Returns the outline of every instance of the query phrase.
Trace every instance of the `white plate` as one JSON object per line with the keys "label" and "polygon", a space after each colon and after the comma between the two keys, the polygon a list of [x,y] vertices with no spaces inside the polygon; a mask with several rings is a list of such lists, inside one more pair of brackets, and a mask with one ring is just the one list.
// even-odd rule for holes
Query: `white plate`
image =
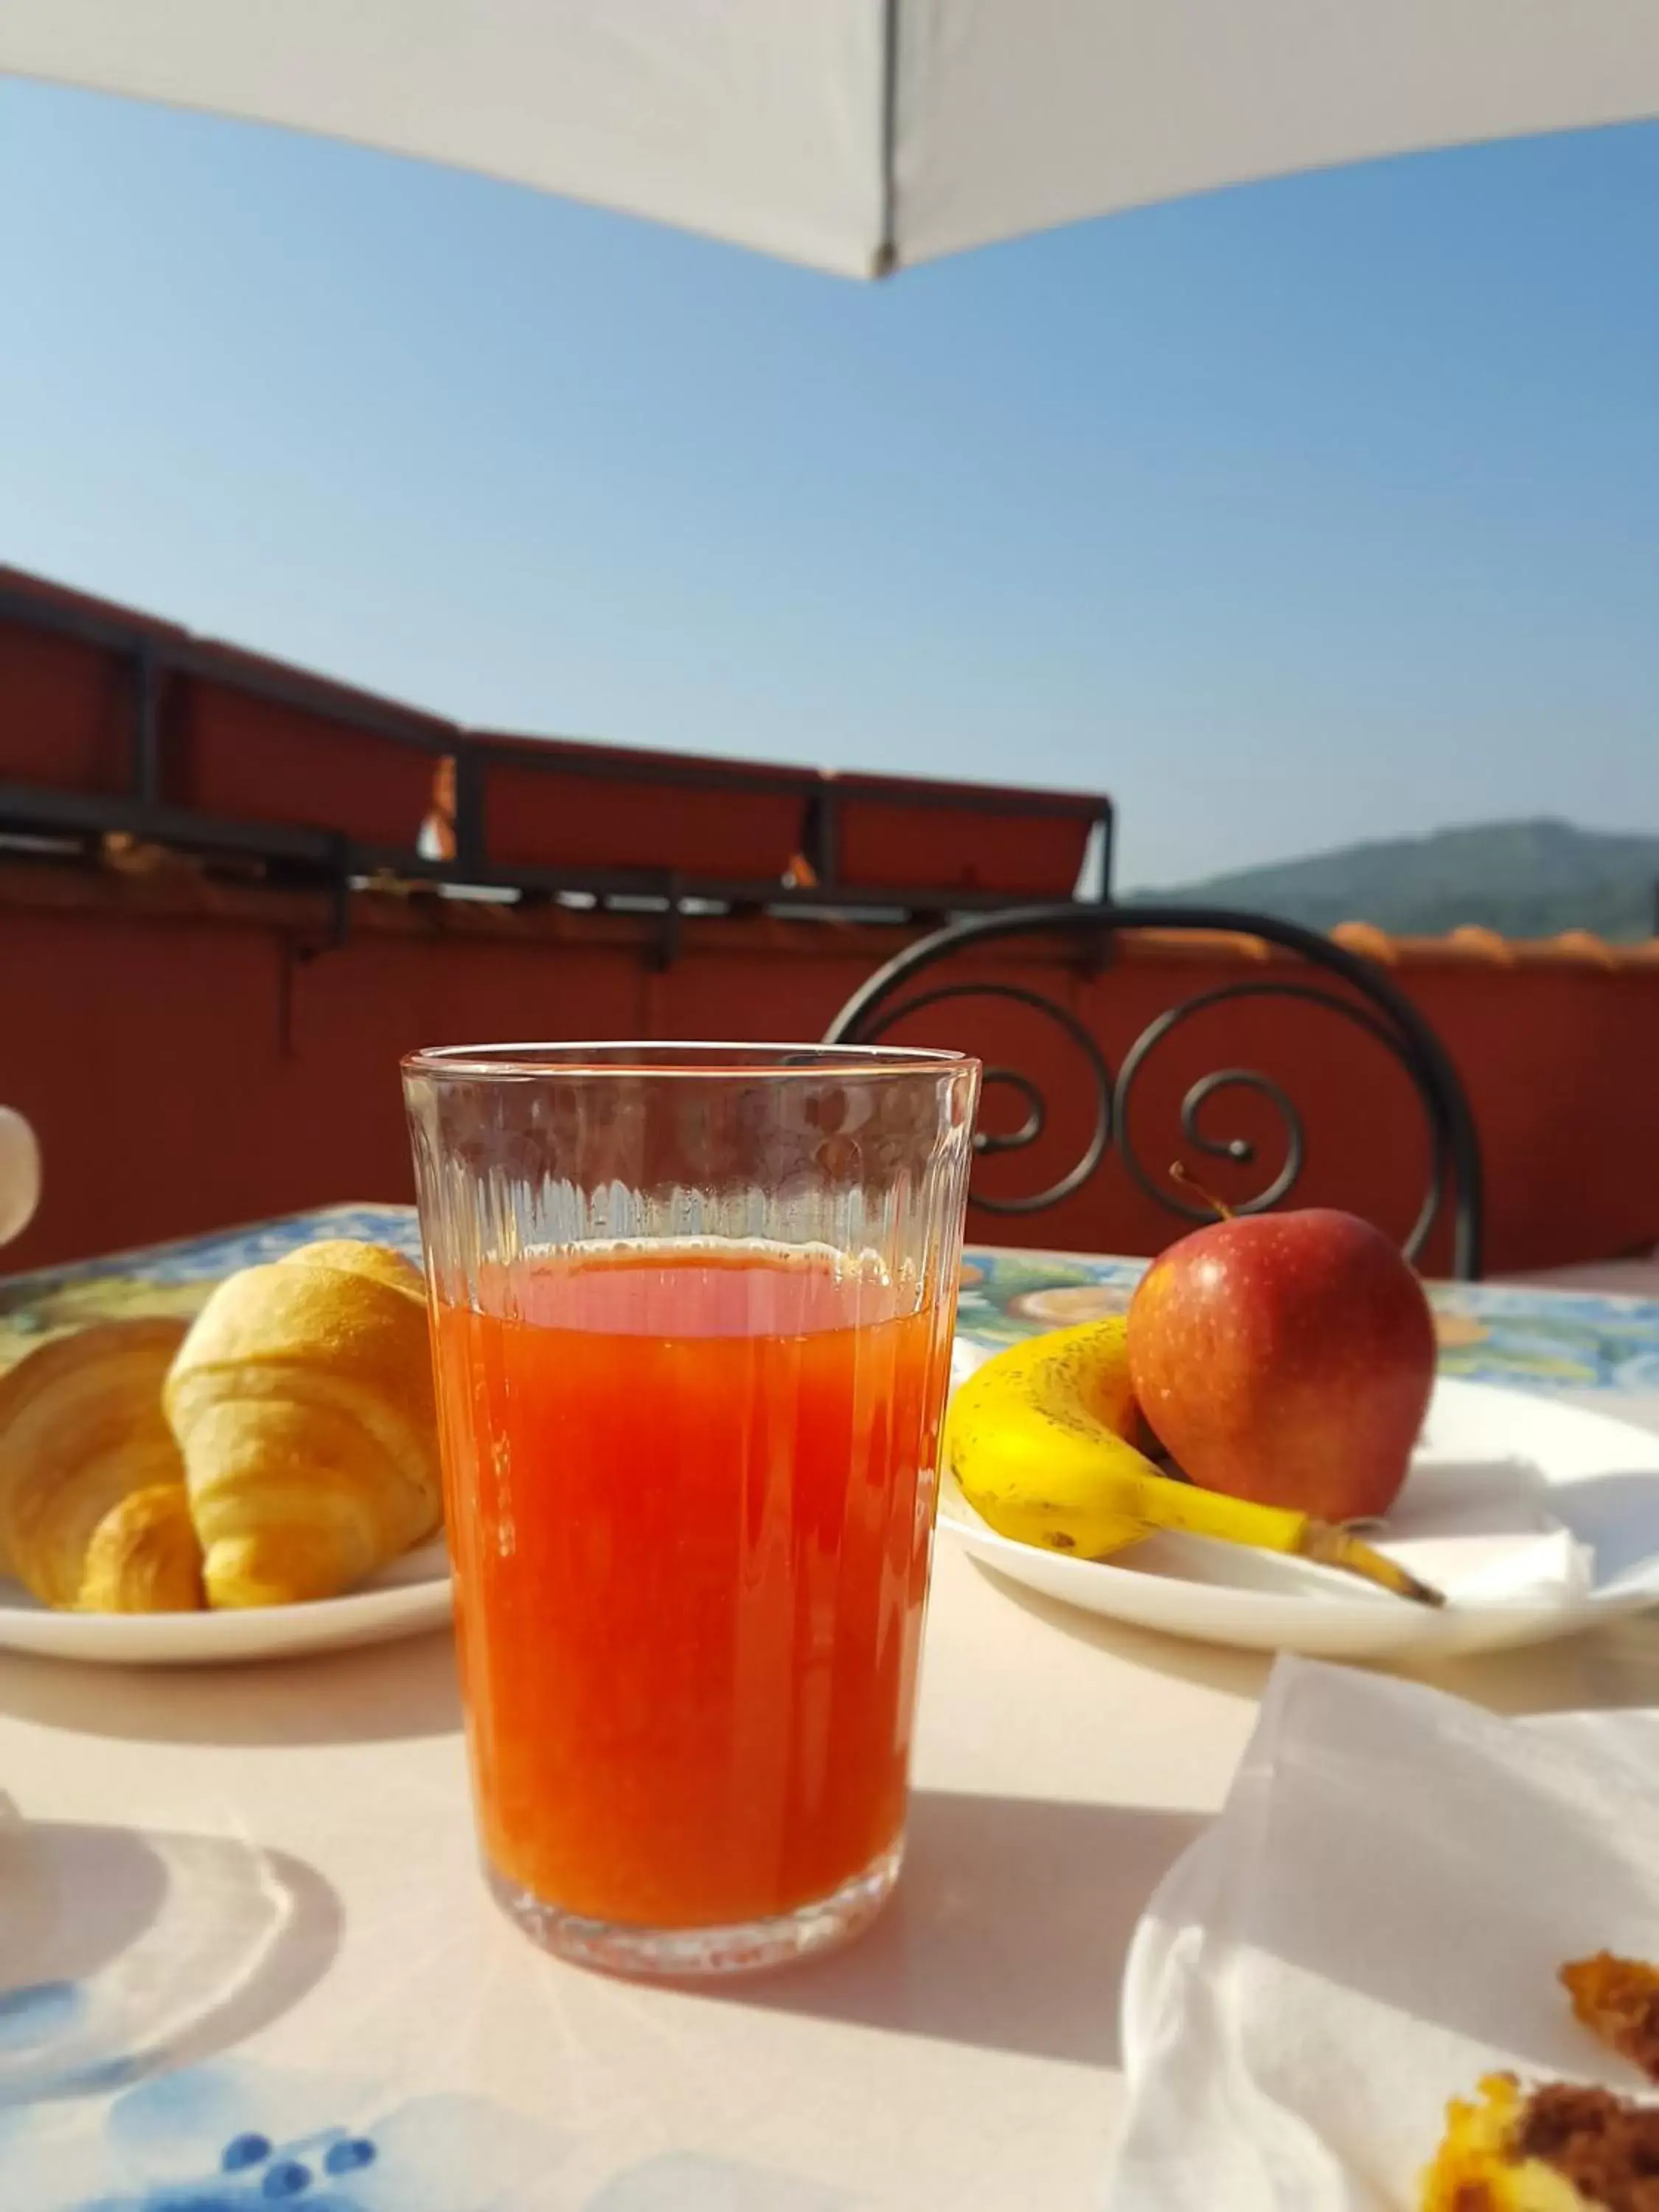
{"label": "white plate", "polygon": [[337,1598],[295,1605],[190,1613],[122,1614],[67,1613],[42,1607],[15,1582],[0,1579],[0,1648],[76,1661],[122,1665],[212,1665],[264,1660],[380,1642],[440,1627],[451,1618],[452,1601],[448,1562],[441,1538],[410,1553],[358,1591]]}
{"label": "white plate", "polygon": [[[989,1530],[945,1476],[939,1524],[996,1572],[1048,1596],[1099,1614],[1189,1638],[1334,1658],[1413,1658],[1543,1641],[1659,1602],[1659,1434],[1534,1395],[1456,1381],[1438,1382],[1401,1510],[1409,1527],[1409,1510],[1431,1495],[1443,1516],[1447,1501],[1524,1501],[1534,1522],[1559,1521],[1594,1553],[1587,1587],[1570,1597],[1460,1596],[1438,1613],[1405,1602],[1328,1569],[1192,1537],[1162,1534],[1111,1561],[1086,1561],[1016,1543]],[[961,1359],[958,1375],[988,1355]]]}

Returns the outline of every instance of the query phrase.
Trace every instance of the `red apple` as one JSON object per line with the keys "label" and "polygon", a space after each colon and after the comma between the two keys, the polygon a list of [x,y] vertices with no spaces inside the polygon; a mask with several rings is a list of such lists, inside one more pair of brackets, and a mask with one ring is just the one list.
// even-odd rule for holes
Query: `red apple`
{"label": "red apple", "polygon": [[1302,1510],[1334,1522],[1383,1516],[1401,1488],[1432,1388],[1437,1352],[1433,1320],[1419,1279],[1393,1243],[1372,1224],[1338,1210],[1309,1209],[1225,1218],[1182,1238],[1153,1263],[1137,1290],[1127,1320],[1128,1358],[1138,1402],[1157,1435],[1186,1474],[1202,1486],[1261,1503]]}

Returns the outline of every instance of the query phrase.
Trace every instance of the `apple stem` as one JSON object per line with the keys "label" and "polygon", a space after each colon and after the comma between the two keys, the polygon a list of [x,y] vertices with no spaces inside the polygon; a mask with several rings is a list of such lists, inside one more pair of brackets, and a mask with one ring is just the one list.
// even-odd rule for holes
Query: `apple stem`
{"label": "apple stem", "polygon": [[1236,1211],[1200,1185],[1180,1162],[1171,1163],[1170,1172],[1172,1181],[1192,1191],[1224,1221],[1234,1219]]}

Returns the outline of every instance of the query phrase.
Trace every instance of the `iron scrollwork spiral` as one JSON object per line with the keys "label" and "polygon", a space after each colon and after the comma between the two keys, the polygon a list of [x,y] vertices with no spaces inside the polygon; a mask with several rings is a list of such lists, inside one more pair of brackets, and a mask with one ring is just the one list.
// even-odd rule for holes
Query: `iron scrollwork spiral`
{"label": "iron scrollwork spiral", "polygon": [[[1132,1095],[1152,1054],[1182,1026],[1219,1006],[1263,1000],[1288,1000],[1335,1016],[1383,1048],[1405,1074],[1423,1114],[1429,1144],[1428,1189],[1403,1247],[1408,1258],[1419,1255],[1449,1194],[1455,1199],[1453,1268],[1465,1278],[1480,1274],[1480,1188],[1479,1150],[1462,1090],[1431,1029],[1383,971],[1325,937],[1275,919],[1227,910],[1150,907],[1102,912],[1053,907],[955,923],[898,956],[855,994],[829,1033],[832,1041],[874,1041],[911,1016],[946,1001],[984,998],[1015,1002],[1058,1027],[1081,1056],[1092,1091],[1092,1127],[1075,1163],[1040,1192],[1012,1198],[974,1192],[974,1204],[995,1215],[1033,1215],[1057,1204],[1086,1183],[1115,1143],[1127,1173],[1160,1207],[1182,1218],[1208,1219],[1209,1209],[1163,1173],[1148,1171],[1131,1131]],[[942,983],[903,995],[918,973],[969,947],[1023,935],[1077,938],[1098,958],[1121,933],[1146,929],[1247,934],[1297,955],[1307,969],[1334,974],[1340,990],[1285,976],[1257,978],[1195,993],[1154,1018],[1128,1048],[1115,1077],[1088,1027],[1066,1006],[1026,985],[978,979]],[[1267,1104],[1283,1136],[1283,1155],[1254,1194],[1229,1201],[1237,1212],[1261,1212],[1281,1202],[1297,1187],[1308,1159],[1308,1139],[1301,1114],[1285,1087],[1259,1068],[1226,1065],[1191,1083],[1179,1104],[1179,1127],[1192,1150],[1244,1169],[1255,1164],[1261,1146],[1221,1123],[1221,1103],[1243,1091]],[[1006,1133],[981,1133],[975,1143],[981,1154],[1014,1153],[1036,1145],[1051,1123],[1048,1102],[1039,1084],[1012,1068],[988,1066],[984,1083],[1015,1091],[1025,1109],[1020,1126]]]}
{"label": "iron scrollwork spiral", "polygon": [[[927,1007],[951,1000],[990,998],[1018,1003],[1058,1025],[1084,1057],[1093,1088],[1094,1117],[1090,1136],[1075,1164],[1049,1186],[1026,1196],[1000,1198],[975,1191],[972,1202],[987,1212],[1010,1216],[1030,1214],[1047,1210],[1081,1188],[1104,1158],[1113,1138],[1113,1075],[1097,1042],[1084,1024],[1066,1009],[1040,993],[1023,986],[981,981],[940,984],[881,1009],[878,1018],[860,1027],[860,1039],[874,1042],[903,1020]],[[988,1064],[983,1070],[982,1090],[988,1093],[994,1085],[1013,1091],[1025,1105],[1024,1119],[1017,1129],[996,1133],[981,1127],[975,1133],[975,1151],[981,1156],[1019,1152],[1036,1144],[1048,1124],[1048,1103],[1042,1090],[1030,1078],[1014,1069]]]}
{"label": "iron scrollwork spiral", "polygon": [[[1151,1176],[1136,1152],[1130,1129],[1130,1092],[1151,1055],[1171,1033],[1196,1015],[1222,1004],[1262,999],[1297,1001],[1322,1008],[1356,1027],[1389,1053],[1415,1085],[1415,1073],[1409,1049],[1382,1022],[1351,1000],[1314,986],[1287,981],[1255,981],[1220,987],[1189,997],[1149,1024],[1124,1057],[1114,1095],[1114,1117],[1119,1155],[1137,1185],[1168,1211],[1200,1222],[1212,1218],[1212,1208],[1182,1193],[1166,1176]],[[1287,1196],[1300,1179],[1307,1152],[1305,1127],[1294,1102],[1279,1085],[1260,1070],[1231,1066],[1215,1071],[1194,1083],[1183,1096],[1179,1115],[1182,1134],[1194,1149],[1241,1165],[1254,1164],[1258,1147],[1244,1138],[1212,1136],[1200,1122],[1204,1108],[1212,1098],[1226,1091],[1247,1090],[1269,1102],[1285,1136],[1284,1159],[1271,1182],[1251,1197],[1229,1200],[1234,1212],[1267,1212]],[[1427,1194],[1403,1248],[1407,1257],[1415,1258],[1433,1224],[1446,1175],[1445,1140],[1434,1115],[1427,1120],[1431,1165]]]}

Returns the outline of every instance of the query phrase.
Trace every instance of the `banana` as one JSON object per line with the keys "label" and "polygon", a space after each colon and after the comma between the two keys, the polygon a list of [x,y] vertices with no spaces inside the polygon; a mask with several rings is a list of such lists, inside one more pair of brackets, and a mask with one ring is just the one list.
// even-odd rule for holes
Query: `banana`
{"label": "banana", "polygon": [[1139,1448],[1146,1434],[1129,1381],[1126,1321],[1120,1316],[1041,1334],[997,1353],[955,1390],[946,1419],[945,1456],[968,1502],[994,1532],[1015,1540],[1093,1560],[1107,1557],[1160,1530],[1175,1530],[1297,1556],[1345,1570],[1415,1602],[1439,1606],[1443,1596],[1346,1528],[1293,1511],[1236,1499],[1165,1474]]}

